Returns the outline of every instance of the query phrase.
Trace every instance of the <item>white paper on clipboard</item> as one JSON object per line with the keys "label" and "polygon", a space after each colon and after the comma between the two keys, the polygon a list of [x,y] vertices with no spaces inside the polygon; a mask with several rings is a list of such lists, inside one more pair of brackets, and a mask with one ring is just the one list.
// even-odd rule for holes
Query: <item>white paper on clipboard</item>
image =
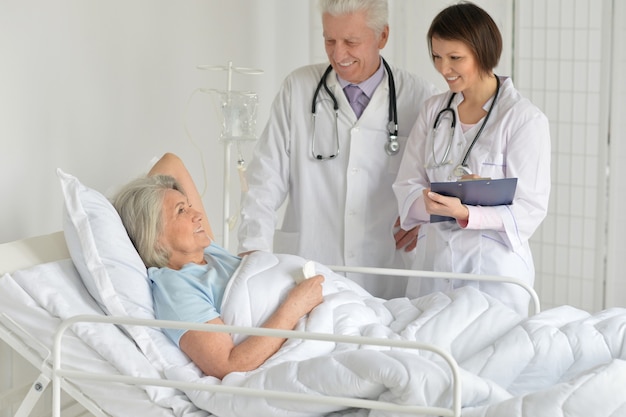
{"label": "white paper on clipboard", "polygon": [[[479,206],[486,206],[507,205],[512,203],[515,193],[517,182],[517,178],[504,178],[502,179],[477,179],[446,182],[435,182],[431,183],[431,191],[435,192],[442,195],[458,197],[463,204]],[[455,220],[451,217],[435,215],[431,215],[430,222],[433,223],[442,221]]]}

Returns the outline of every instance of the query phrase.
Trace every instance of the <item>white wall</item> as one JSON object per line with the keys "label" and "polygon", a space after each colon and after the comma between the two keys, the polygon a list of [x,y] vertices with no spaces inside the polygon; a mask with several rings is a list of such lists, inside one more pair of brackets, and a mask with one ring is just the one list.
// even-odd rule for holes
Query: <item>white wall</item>
{"label": "white wall", "polygon": [[[217,236],[221,240],[223,157],[223,145],[216,140],[221,129],[214,104],[208,94],[191,94],[198,88],[226,88],[226,74],[196,70],[199,64],[226,65],[229,60],[237,66],[260,68],[266,72],[258,76],[233,75],[233,89],[254,90],[259,94],[258,131],[262,129],[269,112],[269,107],[283,77],[297,66],[325,60],[319,22],[313,0],[90,0],[0,0],[0,243],[61,229],[62,200],[55,172],[57,166],[79,177],[84,183],[106,193],[148,168],[150,160],[168,150],[182,155],[202,189],[206,181],[205,204]],[[621,259],[626,251],[626,218],[623,214],[626,179],[619,169],[626,164],[626,119],[622,117],[626,85],[623,75],[626,69],[626,3],[619,1],[577,1],[525,0],[515,3],[533,25],[526,35],[514,31],[514,0],[476,0],[493,15],[503,33],[505,48],[498,74],[513,74],[528,95],[548,112],[554,126],[561,125],[553,140],[556,145],[569,146],[569,125],[557,118],[570,104],[564,97],[553,110],[550,96],[563,93],[555,83],[536,82],[545,78],[562,81],[561,73],[551,73],[556,56],[543,56],[549,64],[531,59],[514,67],[525,41],[529,52],[541,55],[544,39],[552,40],[555,33],[580,36],[579,22],[590,34],[587,53],[601,61],[600,108],[593,108],[600,122],[582,136],[580,143],[605,142],[592,150],[600,160],[595,173],[579,171],[580,154],[560,155],[558,146],[552,148],[561,166],[573,167],[567,171],[554,170],[553,189],[576,192],[582,175],[585,185],[598,186],[600,195],[584,194],[587,209],[595,204],[602,220],[583,218],[590,225],[577,230],[577,200],[559,199],[532,245],[538,261],[538,286],[545,306],[566,303],[592,308],[626,304],[626,280],[621,272]],[[451,0],[391,0],[391,39],[383,55],[391,62],[418,73],[445,88],[429,61],[424,35],[433,16]],[[231,186],[231,209],[237,210],[239,186],[235,180]],[[200,147],[199,153],[185,132],[185,118],[192,138]],[[248,158],[251,145],[245,145],[244,154]],[[595,19],[601,9],[600,27]],[[8,360],[2,354],[2,370]],[[610,172],[610,181],[605,182],[605,173]],[[587,270],[578,266],[593,263]]]}
{"label": "white wall", "polygon": [[552,189],[548,216],[531,241],[537,272],[536,286],[545,307],[570,304],[592,311],[612,306],[626,304],[626,277],[620,273],[624,251],[623,237],[626,232],[626,226],[620,213],[625,201],[624,192],[626,181],[619,171],[619,161],[625,158],[623,122],[620,109],[624,109],[624,82],[621,75],[624,67],[624,19],[626,11],[622,3],[611,1],[578,0],[574,2],[552,2],[544,0],[516,2],[517,31],[516,36],[516,83],[519,89],[544,111],[550,120],[552,141]]}
{"label": "white wall", "polygon": [[[309,10],[300,3],[289,0],[188,0],[182,1],[160,0],[0,0],[0,243],[59,230],[62,226],[62,198],[55,172],[57,167],[75,175],[86,184],[106,193],[147,169],[152,158],[166,151],[176,152],[184,158],[194,176],[203,184],[202,158],[206,165],[207,190],[204,199],[216,233],[221,238],[223,147],[217,140],[221,128],[212,99],[203,93],[191,95],[198,87],[226,89],[226,74],[197,70],[199,64],[226,65],[229,60],[237,66],[262,68],[266,73],[252,77],[233,75],[233,89],[256,90],[260,99],[258,120],[261,128],[279,83],[288,71],[308,62]],[[35,376],[34,370],[0,343],[0,390],[28,382],[27,378]],[[185,132],[185,115],[192,136],[202,152],[197,152]],[[36,413],[45,415],[50,399],[39,403]],[[233,200],[238,201],[237,184],[233,184]],[[2,409],[0,415],[12,415],[12,410]],[[295,32],[299,36],[284,36]]]}
{"label": "white wall", "polygon": [[[88,185],[105,192],[146,170],[152,157],[171,150],[183,156],[195,177],[202,179],[201,156],[207,165],[208,189],[205,200],[216,231],[220,233],[223,148],[217,141],[220,127],[212,98],[205,94],[196,94],[188,101],[196,87],[226,89],[226,73],[196,70],[198,64],[226,65],[229,60],[236,66],[260,68],[266,72],[258,76],[233,75],[233,89],[256,90],[260,96],[259,125],[267,118],[269,105],[280,81],[288,71],[308,62],[308,8],[288,0],[261,1],[249,0],[213,0],[174,2],[166,0],[100,1],[66,0],[1,0],[0,5],[0,147],[1,193],[3,202],[0,208],[0,243],[61,229],[62,200],[55,172],[57,167],[75,175]],[[186,115],[192,138],[200,145],[200,156],[186,136],[183,122]]]}
{"label": "white wall", "polygon": [[[147,169],[152,158],[170,150],[181,155],[205,192],[204,200],[218,240],[222,239],[222,213],[223,145],[216,140],[220,132],[219,119],[212,97],[203,93],[191,94],[198,88],[226,88],[226,73],[197,70],[196,65],[209,64],[262,68],[266,73],[255,76],[233,75],[233,89],[254,90],[259,94],[258,133],[264,127],[270,105],[283,77],[297,66],[325,60],[315,0],[187,0],[179,3],[168,0],[0,0],[0,196],[0,243],[61,229],[62,202],[55,172],[57,166],[79,177],[83,182],[108,194],[117,186]],[[550,304],[570,303],[593,309],[624,303],[626,280],[620,276],[620,254],[624,254],[623,177],[618,170],[625,157],[624,120],[616,109],[624,108],[624,6],[622,2],[581,0],[573,2],[476,0],[490,12],[502,30],[505,48],[497,73],[513,75],[518,87],[549,114],[554,131],[553,170],[554,197],[549,218],[532,243],[538,266],[538,287]],[[390,0],[391,38],[383,54],[390,62],[418,73],[446,89],[439,75],[434,71],[427,52],[425,34],[432,17],[452,0]],[[545,48],[555,40],[554,33],[570,48],[584,38],[588,46],[589,68],[599,68],[601,91],[585,90],[604,107],[591,106],[592,129],[582,131],[561,116],[572,102],[561,88],[565,78],[553,68],[585,67],[580,58],[584,48],[575,49],[574,59],[567,62],[569,50],[546,56]],[[568,131],[575,132],[578,143],[611,141],[611,147],[594,148],[595,155],[560,151],[571,146]],[[231,213],[237,213],[239,192],[236,174],[237,148],[232,151]],[[597,168],[583,172],[574,168],[597,155]],[[606,167],[611,167],[612,181],[603,183]],[[185,132],[185,121],[193,139],[199,146],[199,153]],[[243,155],[249,160],[252,143],[243,146]],[[580,95],[581,84],[575,81],[572,93]],[[580,212],[582,200],[593,217]],[[231,233],[230,250],[236,247],[235,234]],[[594,72],[589,72],[587,87],[592,86]],[[599,189],[597,195],[588,194],[589,189]]]}
{"label": "white wall", "polygon": [[609,123],[608,129],[610,142],[607,152],[610,177],[608,188],[609,203],[607,210],[607,241],[605,306],[626,306],[626,276],[624,272],[624,254],[626,254],[626,217],[623,210],[626,205],[626,178],[622,168],[626,166],[626,119],[623,114],[626,107],[626,80],[622,74],[626,74],[626,49],[623,45],[626,41],[626,1],[615,1],[607,19],[611,24],[608,30],[611,41],[604,49],[610,58],[611,66],[610,77],[606,77],[606,90],[610,95],[608,100],[610,109],[605,116]]}
{"label": "white wall", "polygon": [[[315,1],[265,0],[201,0],[178,2],[163,0],[104,1],[60,0],[1,0],[0,5],[0,47],[3,63],[0,69],[0,159],[2,204],[0,208],[0,243],[61,229],[62,201],[55,171],[59,167],[81,179],[84,183],[109,195],[117,186],[147,169],[151,160],[166,151],[176,152],[183,157],[205,193],[205,202],[217,239],[222,239],[222,211],[223,145],[216,140],[221,130],[214,98],[204,93],[193,93],[199,88],[226,89],[226,73],[198,70],[197,64],[226,65],[230,60],[236,66],[264,69],[264,74],[253,76],[233,75],[233,90],[255,90],[259,96],[257,131],[261,132],[269,112],[269,107],[283,77],[298,66],[326,60]],[[429,59],[425,39],[428,23],[445,2],[391,0],[391,39],[384,53],[390,61],[423,75],[444,88]],[[239,192],[236,170],[237,148],[232,149],[231,213],[237,213]],[[253,143],[243,144],[243,157],[248,160]],[[237,240],[232,232],[229,248],[234,249]],[[500,4],[493,0],[482,3]],[[191,140],[199,145],[199,153]]]}

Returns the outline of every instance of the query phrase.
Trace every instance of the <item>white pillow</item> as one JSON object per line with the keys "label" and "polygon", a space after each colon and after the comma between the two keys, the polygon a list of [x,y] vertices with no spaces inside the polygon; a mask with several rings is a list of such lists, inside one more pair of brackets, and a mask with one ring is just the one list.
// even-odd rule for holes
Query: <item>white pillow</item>
{"label": "white pillow", "polygon": [[[115,316],[126,316],[145,319],[154,319],[153,300],[145,266],[130,239],[115,208],[101,193],[84,185],[75,177],[57,169],[57,174],[60,180],[65,202],[64,220],[63,224],[65,237],[70,255],[88,291],[106,313]],[[160,329],[137,326],[123,326],[149,360],[161,371],[172,363],[180,364],[189,362],[186,357],[165,335]]]}

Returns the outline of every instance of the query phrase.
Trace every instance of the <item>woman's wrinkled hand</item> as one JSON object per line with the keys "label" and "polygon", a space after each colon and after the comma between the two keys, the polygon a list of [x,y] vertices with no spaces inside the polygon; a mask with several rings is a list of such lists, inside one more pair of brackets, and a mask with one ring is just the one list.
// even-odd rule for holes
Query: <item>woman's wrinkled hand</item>
{"label": "woman's wrinkled hand", "polygon": [[301,317],[308,313],[323,301],[322,285],[325,279],[323,275],[316,275],[302,281],[291,290],[285,302],[289,308],[295,310]]}

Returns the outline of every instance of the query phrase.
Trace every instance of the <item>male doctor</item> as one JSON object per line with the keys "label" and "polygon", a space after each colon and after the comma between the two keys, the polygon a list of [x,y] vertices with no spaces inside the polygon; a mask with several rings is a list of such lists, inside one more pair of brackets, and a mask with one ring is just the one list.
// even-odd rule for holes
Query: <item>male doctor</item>
{"label": "male doctor", "polygon": [[[405,71],[388,66],[380,54],[389,37],[387,0],[320,0],[325,48],[330,64],[311,65],[297,69],[286,78],[273,103],[270,118],[257,144],[247,172],[249,191],[242,196],[241,219],[238,235],[240,256],[258,250],[294,254],[329,265],[369,266],[391,268],[407,268],[411,266],[417,230],[400,230],[392,184],[396,176],[408,134],[424,101],[438,91],[433,85]],[[347,274],[375,296],[385,298],[405,296],[406,278]],[[282,228],[276,230],[277,210],[287,200]],[[350,102],[348,90],[356,88],[359,94]],[[394,120],[397,116],[397,134]]]}

